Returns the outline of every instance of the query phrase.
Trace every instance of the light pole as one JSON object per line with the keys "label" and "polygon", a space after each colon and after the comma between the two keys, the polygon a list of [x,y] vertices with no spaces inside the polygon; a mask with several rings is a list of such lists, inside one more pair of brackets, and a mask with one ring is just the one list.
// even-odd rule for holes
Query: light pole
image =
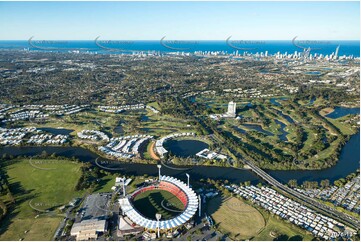
{"label": "light pole", "polygon": [[198,196],[199,200],[199,217],[201,217],[201,206],[202,200],[200,195]]}
{"label": "light pole", "polygon": [[125,183],[126,178],[124,176],[122,179],[121,177],[123,184],[123,196],[125,197],[126,196]]}
{"label": "light pole", "polygon": [[159,172],[159,182],[161,179],[161,171],[160,171],[162,166],[161,165],[157,165]]}
{"label": "light pole", "polygon": [[191,176],[187,173],[186,172],[187,180],[187,184],[189,188],[190,186],[189,181],[190,177]]}
{"label": "light pole", "polygon": [[155,214],[158,224],[158,238],[160,238],[160,222],[159,222],[161,218],[162,215],[158,213],[156,213],[156,216]]}

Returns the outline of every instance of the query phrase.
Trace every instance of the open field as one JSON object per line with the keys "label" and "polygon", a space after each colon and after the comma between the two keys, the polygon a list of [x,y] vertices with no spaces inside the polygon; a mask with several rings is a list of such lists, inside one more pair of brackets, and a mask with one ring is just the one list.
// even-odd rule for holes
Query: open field
{"label": "open field", "polygon": [[242,199],[233,197],[227,197],[227,198],[219,196],[210,200],[207,208],[208,210],[208,214],[212,216],[215,224],[222,233],[229,233],[230,238],[237,240],[267,241],[271,241],[277,238],[286,240],[290,239],[297,240],[312,240],[313,236],[295,225],[292,224],[283,220],[277,216],[271,215],[263,209],[254,207],[251,203]]}
{"label": "open field", "polygon": [[[41,241],[46,240],[52,240],[55,232],[60,223],[62,219],[61,217],[40,217],[36,218],[32,217],[28,218],[17,219],[7,228],[8,230],[0,236],[0,240],[18,240],[21,238],[28,241],[32,241],[37,240]],[[26,233],[25,231],[30,231]]]}
{"label": "open field", "polygon": [[256,209],[239,199],[234,197],[226,198],[218,196],[210,200],[208,207],[208,214],[212,216],[215,224],[221,232],[227,233],[228,231],[230,234],[230,238],[237,240],[245,240],[250,239],[258,234],[265,226],[265,222],[263,217]]}
{"label": "open field", "polygon": [[168,219],[173,217],[179,214],[179,212],[173,212],[164,208],[165,207],[174,210],[183,211],[184,207],[181,201],[171,193],[167,191],[161,190],[154,190],[152,191],[148,191],[138,195],[133,202],[135,208],[142,214],[147,217],[151,219],[155,219],[155,214],[159,212],[162,216],[162,219]]}
{"label": "open field", "polygon": [[356,128],[352,128],[351,125],[339,122],[344,118],[336,119],[327,118],[327,120],[337,127],[343,134],[348,135],[356,134],[357,130]]}
{"label": "open field", "polygon": [[191,125],[189,120],[187,120],[180,118],[173,117],[172,115],[164,114],[160,115],[152,112],[148,110],[145,120],[141,121],[137,127],[141,133],[144,133],[158,137],[167,135],[172,133],[183,132],[197,132],[197,130]]}
{"label": "open field", "polygon": [[[21,239],[28,240],[52,240],[59,223],[63,219],[58,209],[60,206],[68,204],[73,198],[82,196],[82,193],[75,191],[75,186],[81,174],[81,164],[65,160],[17,159],[6,165],[3,169],[8,174],[9,187],[15,200],[15,204],[10,205],[9,197],[5,196],[1,199],[6,202],[9,207],[7,216],[3,219],[0,234],[0,240],[17,240]],[[36,218],[37,214],[41,215]]]}
{"label": "open field", "polygon": [[266,225],[264,229],[251,240],[256,241],[271,241],[276,239],[283,240],[299,240],[310,241],[314,238],[311,234],[293,224],[290,223],[283,220],[277,216],[268,214],[268,213],[260,209],[261,213],[263,214],[266,219]]}

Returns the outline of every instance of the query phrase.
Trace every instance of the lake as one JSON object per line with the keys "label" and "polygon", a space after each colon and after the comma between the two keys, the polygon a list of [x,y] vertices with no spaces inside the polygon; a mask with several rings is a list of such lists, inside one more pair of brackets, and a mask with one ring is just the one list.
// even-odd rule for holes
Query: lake
{"label": "lake", "polygon": [[279,98],[271,98],[270,101],[273,105],[280,106],[282,105],[276,100],[286,100],[289,98],[283,97]]}
{"label": "lake", "polygon": [[316,98],[314,97],[309,101],[309,105],[313,105],[316,100]]}
{"label": "lake", "polygon": [[69,134],[75,130],[60,128],[50,128],[44,127],[42,128],[36,128],[39,130],[50,133],[57,135],[71,135]]}
{"label": "lake", "polygon": [[326,117],[330,118],[335,119],[351,114],[360,114],[360,108],[358,107],[354,108],[340,107],[335,107],[334,111],[326,115]]}
{"label": "lake", "polygon": [[197,140],[179,140],[171,139],[169,140],[168,140],[163,144],[164,148],[174,155],[185,158],[188,157],[194,156],[200,151],[209,147],[207,143]]}
{"label": "lake", "polygon": [[310,75],[321,75],[321,72],[319,71],[307,71],[309,72],[305,72],[305,74]]}
{"label": "lake", "polygon": [[249,129],[257,131],[269,136],[273,136],[274,134],[271,132],[264,130],[261,125],[251,124],[241,124],[244,126],[248,128]]}
{"label": "lake", "polygon": [[113,129],[114,133],[121,135],[125,134],[124,133],[123,127],[122,126],[123,122],[120,120],[118,124],[114,129],[114,131]]}

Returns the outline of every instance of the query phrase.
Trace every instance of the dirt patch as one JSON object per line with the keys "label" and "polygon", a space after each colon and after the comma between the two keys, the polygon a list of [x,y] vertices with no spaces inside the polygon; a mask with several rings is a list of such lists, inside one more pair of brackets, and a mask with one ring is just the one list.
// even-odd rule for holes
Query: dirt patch
{"label": "dirt patch", "polygon": [[333,112],[334,110],[335,109],[328,107],[330,108],[325,108],[320,111],[320,115],[324,116],[328,114]]}
{"label": "dirt patch", "polygon": [[160,160],[160,159],[156,154],[154,151],[155,142],[152,142],[150,146],[149,147],[148,152],[150,155],[152,159],[156,160]]}

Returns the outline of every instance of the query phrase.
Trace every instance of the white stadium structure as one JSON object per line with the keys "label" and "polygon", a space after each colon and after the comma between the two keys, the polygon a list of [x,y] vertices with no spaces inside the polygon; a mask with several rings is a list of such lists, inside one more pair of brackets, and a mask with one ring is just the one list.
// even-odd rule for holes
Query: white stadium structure
{"label": "white stadium structure", "polygon": [[[172,229],[182,225],[191,219],[195,214],[198,208],[199,204],[198,198],[195,192],[183,182],[175,178],[168,176],[161,176],[158,182],[149,186],[140,188],[138,189],[132,194],[123,198],[119,199],[119,202],[124,215],[126,215],[131,221],[140,226],[146,229],[153,230],[157,229],[164,230]],[[136,210],[132,203],[133,199],[138,195],[142,193],[151,190],[165,190],[171,193],[177,197],[184,205],[184,209],[181,214],[173,218],[166,220],[161,220],[159,221],[150,219],[145,217],[140,213]]]}

